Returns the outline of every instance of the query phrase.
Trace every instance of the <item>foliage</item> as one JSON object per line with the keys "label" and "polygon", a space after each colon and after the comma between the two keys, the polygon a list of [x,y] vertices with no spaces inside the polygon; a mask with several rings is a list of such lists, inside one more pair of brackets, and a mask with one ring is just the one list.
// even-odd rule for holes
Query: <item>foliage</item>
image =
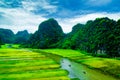
{"label": "foliage", "polygon": [[18,44],[5,44],[3,45],[2,43],[1,48],[4,49],[15,48],[16,49],[20,48],[20,45]]}
{"label": "foliage", "polygon": [[7,29],[0,29],[0,45],[4,43],[12,43],[25,44],[22,46],[32,48],[39,48],[43,49],[50,48],[58,48],[69,49],[73,49],[85,51],[89,53],[94,56],[105,56],[106,54],[106,57],[119,57],[120,55],[120,20],[116,21],[113,20],[106,17],[102,18],[96,18],[96,19],[92,21],[92,20],[89,21],[85,24],[81,24],[79,23],[74,26],[73,27],[71,32],[66,34],[64,34],[60,26],[57,21],[52,18],[45,21],[40,24],[38,29],[35,33],[30,36],[26,30],[22,31],[19,31],[15,36],[12,31]]}
{"label": "foliage", "polygon": [[68,33],[66,37],[64,39],[62,43],[59,44],[63,44],[61,46],[61,48],[73,49],[76,49],[83,50],[90,53],[95,56],[100,55],[98,54],[105,55],[107,54],[106,58],[107,56],[111,57],[120,56],[120,20],[117,21],[119,22],[117,22],[106,17],[104,18],[97,18],[96,20],[92,21],[88,21],[85,25],[79,24],[75,25],[73,28],[72,32]]}
{"label": "foliage", "polygon": [[30,36],[30,35],[27,30],[23,30],[25,31],[18,31],[16,35],[15,34],[15,39],[14,43],[17,44],[22,44],[27,42]]}
{"label": "foliage", "polygon": [[84,25],[82,24],[78,24],[74,26],[72,30],[72,32],[68,33],[67,36],[66,36],[61,44],[62,44],[61,47],[62,48],[67,49],[65,48],[70,49],[77,49],[81,46],[81,42],[83,38],[83,30],[82,32]]}
{"label": "foliage", "polygon": [[18,31],[18,32],[19,33],[15,34],[9,29],[4,29],[0,28],[0,45],[7,44],[14,44],[12,43],[17,44],[21,44],[26,43],[30,36],[30,35],[27,31],[27,30],[22,31]]}
{"label": "foliage", "polygon": [[11,30],[7,29],[4,29],[0,28],[0,41],[3,43],[13,43],[14,39],[14,34]]}
{"label": "foliage", "polygon": [[62,39],[63,35],[63,32],[60,26],[57,22],[57,21],[53,19],[49,19],[49,20],[42,22],[39,26],[38,32],[37,30],[30,38],[28,44],[29,44],[28,47],[39,48],[50,48],[55,47],[54,44],[55,44]]}
{"label": "foliage", "polygon": [[3,46],[3,42],[1,38],[0,39],[0,49],[2,44]]}
{"label": "foliage", "polygon": [[116,42],[120,41],[116,39],[115,38],[117,37],[114,32],[116,27],[116,22],[113,20],[111,20],[107,18],[97,18],[97,19],[90,23],[90,22],[86,24],[85,31],[86,32],[87,32],[85,35],[86,38],[87,36],[87,40],[86,44],[87,48],[86,51],[89,52],[96,54],[98,53],[105,54],[105,53],[109,55],[110,56],[114,56],[112,57],[117,56],[119,56],[118,46]]}

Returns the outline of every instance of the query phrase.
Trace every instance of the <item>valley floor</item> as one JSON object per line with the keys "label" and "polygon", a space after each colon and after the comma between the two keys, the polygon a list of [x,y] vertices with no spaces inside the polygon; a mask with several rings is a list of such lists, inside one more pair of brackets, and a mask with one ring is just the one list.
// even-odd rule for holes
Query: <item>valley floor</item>
{"label": "valley floor", "polygon": [[120,80],[120,60],[107,58],[93,57],[78,51],[73,50],[57,49],[47,49],[43,50],[37,49],[19,49],[5,48],[1,48],[0,51],[0,80],[70,80],[70,78],[68,76],[69,73],[65,70],[61,69],[60,63],[60,58],[66,58],[72,61],[76,62],[85,66],[92,70],[96,70],[101,72],[101,73],[109,75],[116,78],[114,79],[116,80]]}
{"label": "valley floor", "polygon": [[120,80],[120,60],[113,58],[103,58],[90,56],[86,54],[84,54],[84,52],[77,51],[73,50],[57,49],[46,49],[44,50],[38,50],[38,52],[41,51],[49,53],[49,54],[53,54],[58,55],[62,57],[67,58],[73,61],[84,65],[91,69],[100,71],[101,72],[104,74],[107,74],[108,76],[108,74],[114,77],[119,78],[115,80]]}
{"label": "valley floor", "polygon": [[0,80],[70,80],[68,76],[68,72],[62,69],[60,69],[60,64],[56,63],[57,62],[51,59],[52,58],[47,57],[41,53],[33,52],[28,50],[22,49],[0,49]]}

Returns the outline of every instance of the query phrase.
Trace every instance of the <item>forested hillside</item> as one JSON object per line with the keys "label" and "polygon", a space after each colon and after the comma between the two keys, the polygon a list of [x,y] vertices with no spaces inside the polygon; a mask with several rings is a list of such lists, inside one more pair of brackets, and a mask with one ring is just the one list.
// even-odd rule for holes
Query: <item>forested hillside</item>
{"label": "forested hillside", "polygon": [[[118,21],[117,22],[108,18],[97,18],[96,20],[92,21],[88,21],[84,26],[84,28],[82,25],[78,24],[75,26],[73,28],[72,32],[68,34],[68,35],[65,39],[63,43],[62,48],[67,48],[78,49],[86,51],[93,54],[93,55],[98,54],[103,54],[105,53],[109,55],[110,56],[119,56],[120,54],[120,27],[119,22],[120,20]],[[74,29],[78,28],[77,29],[77,30]]]}
{"label": "forested hillside", "polygon": [[22,31],[18,31],[15,35],[12,30],[8,29],[6,29],[0,28],[0,45],[5,44],[22,44],[27,42],[30,36],[30,35],[27,30]]}
{"label": "forested hillside", "polygon": [[3,43],[13,43],[14,39],[14,34],[10,29],[6,29],[0,28],[0,41]]}
{"label": "forested hillside", "polygon": [[97,18],[93,21],[91,20],[89,21],[85,24],[81,24],[79,23],[74,26],[73,27],[71,32],[67,34],[63,33],[62,29],[61,28],[55,19],[50,19],[40,24],[39,27],[38,31],[37,31],[33,34],[29,40],[28,45],[27,47],[38,48],[57,48],[72,49],[76,49],[85,51],[89,53],[92,53],[92,55],[100,54],[101,55],[105,55],[109,57],[111,57],[120,56],[120,20],[116,21],[113,20],[106,17],[104,18]]}
{"label": "forested hillside", "polygon": [[95,56],[97,55],[109,57],[115,57],[120,56],[120,20],[116,21],[113,20],[106,17],[104,18],[96,18],[94,21],[90,20],[85,24],[81,24],[79,23],[74,26],[73,27],[71,32],[66,34],[64,33],[63,32],[61,27],[56,20],[52,18],[45,21],[40,24],[37,31],[33,34],[30,37],[30,35],[26,30],[22,31],[18,31],[17,35],[16,33],[15,35],[11,30],[5,29],[0,29],[0,44],[6,43],[10,43],[25,44],[22,46],[30,48],[46,49],[49,48],[58,48],[69,49],[73,49],[85,51],[89,53],[90,53]]}
{"label": "forested hillside", "polygon": [[14,43],[17,44],[23,44],[27,42],[30,36],[30,35],[27,30],[23,30],[25,31],[19,31],[15,34],[15,38]]}
{"label": "forested hillside", "polygon": [[58,24],[56,20],[52,19],[48,19],[50,20],[45,21],[40,24],[38,29],[30,38],[28,42],[28,47],[37,48],[51,48],[55,47],[54,48],[58,46],[54,46],[61,40],[62,40],[64,34],[63,33],[62,29],[59,24]]}

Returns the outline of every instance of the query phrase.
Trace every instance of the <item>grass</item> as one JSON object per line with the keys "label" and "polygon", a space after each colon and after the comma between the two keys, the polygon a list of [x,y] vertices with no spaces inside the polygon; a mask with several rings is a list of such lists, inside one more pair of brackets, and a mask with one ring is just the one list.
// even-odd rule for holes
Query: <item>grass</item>
{"label": "grass", "polygon": [[15,49],[19,48],[20,45],[18,44],[5,44],[0,47],[4,49],[9,48],[17,48]]}
{"label": "grass", "polygon": [[41,53],[33,52],[26,49],[27,50],[23,49],[19,49],[5,48],[1,48],[0,51],[0,80],[22,80],[20,79],[25,80],[70,80],[68,76],[67,77],[68,73],[68,72],[62,69],[60,69],[60,65],[55,61],[52,59],[48,57],[47,57]]}
{"label": "grass", "polygon": [[89,67],[90,68],[99,70],[106,74],[109,74],[118,78],[120,78],[120,60],[117,59],[103,58],[90,56],[86,54],[84,54],[81,52],[73,50],[58,49],[44,49],[46,50],[42,50],[42,51],[53,54],[68,58],[69,59],[73,60],[77,62],[85,65]]}
{"label": "grass", "polygon": [[17,79],[15,80],[20,79],[25,79],[23,80],[30,78],[45,78],[54,77],[67,76],[66,74],[67,72],[63,70],[57,69],[59,70],[44,70],[30,71],[18,73],[6,74],[4,74],[0,75],[0,78],[3,79],[7,76],[7,79]]}
{"label": "grass", "polygon": [[[58,55],[62,57],[64,57],[72,60],[87,66],[88,67],[92,69],[96,69],[102,71],[103,73],[112,75],[118,78],[120,78],[120,61],[117,57],[117,59],[115,59],[95,57],[88,55],[86,53],[78,51],[73,50],[57,49],[52,49],[39,50],[37,49],[32,51],[36,51],[34,52],[30,51],[32,50],[26,49],[21,49],[5,48],[8,46],[7,44],[3,46],[2,47],[0,50],[0,80],[17,80],[21,79],[26,80],[69,80],[69,78],[67,76],[68,74],[69,73],[64,70],[62,70],[60,69],[60,65],[57,63],[57,58],[59,62],[59,58]],[[56,60],[50,59],[54,57]],[[47,55],[48,54],[50,55]]]}
{"label": "grass", "polygon": [[47,50],[43,50],[43,51],[55,54],[65,57],[71,58],[76,57],[83,56],[85,54],[81,54],[79,53],[81,52],[72,50],[62,49],[45,49]]}

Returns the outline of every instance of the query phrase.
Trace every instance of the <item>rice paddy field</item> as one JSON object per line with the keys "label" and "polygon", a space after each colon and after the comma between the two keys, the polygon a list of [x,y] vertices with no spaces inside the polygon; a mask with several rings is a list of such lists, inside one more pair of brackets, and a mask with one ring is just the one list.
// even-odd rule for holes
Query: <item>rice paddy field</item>
{"label": "rice paddy field", "polygon": [[68,72],[67,71],[60,68],[60,64],[56,63],[56,61],[52,59],[51,58],[46,56],[41,53],[34,52],[24,49],[17,49],[1,48],[0,51],[0,80],[70,80],[68,76]]}
{"label": "rice paddy field", "polygon": [[[19,45],[16,45],[12,46],[8,44],[4,45],[0,49],[0,80],[78,80],[77,78],[75,79],[70,79],[70,77],[68,77],[69,73],[69,72],[61,68],[59,61],[60,61],[60,58],[66,58],[70,60],[78,63],[83,65],[83,66],[87,67],[92,70],[96,70],[101,72],[104,74],[108,74],[117,78],[114,80],[120,80],[120,61],[119,59],[111,58],[105,58],[95,57],[88,55],[83,52],[78,51],[74,50],[56,49],[47,49],[43,50],[37,49],[19,49]],[[79,67],[78,65],[77,67]]]}
{"label": "rice paddy field", "polygon": [[95,70],[99,70],[100,71],[104,74],[108,74],[117,78],[119,78],[116,80],[120,80],[120,60],[119,59],[111,58],[105,58],[95,57],[88,55],[83,52],[78,51],[74,50],[70,50],[60,49],[47,49],[43,50],[40,50],[46,52],[50,54],[53,54],[61,56],[65,58],[67,58],[71,60],[84,65],[91,69]]}

